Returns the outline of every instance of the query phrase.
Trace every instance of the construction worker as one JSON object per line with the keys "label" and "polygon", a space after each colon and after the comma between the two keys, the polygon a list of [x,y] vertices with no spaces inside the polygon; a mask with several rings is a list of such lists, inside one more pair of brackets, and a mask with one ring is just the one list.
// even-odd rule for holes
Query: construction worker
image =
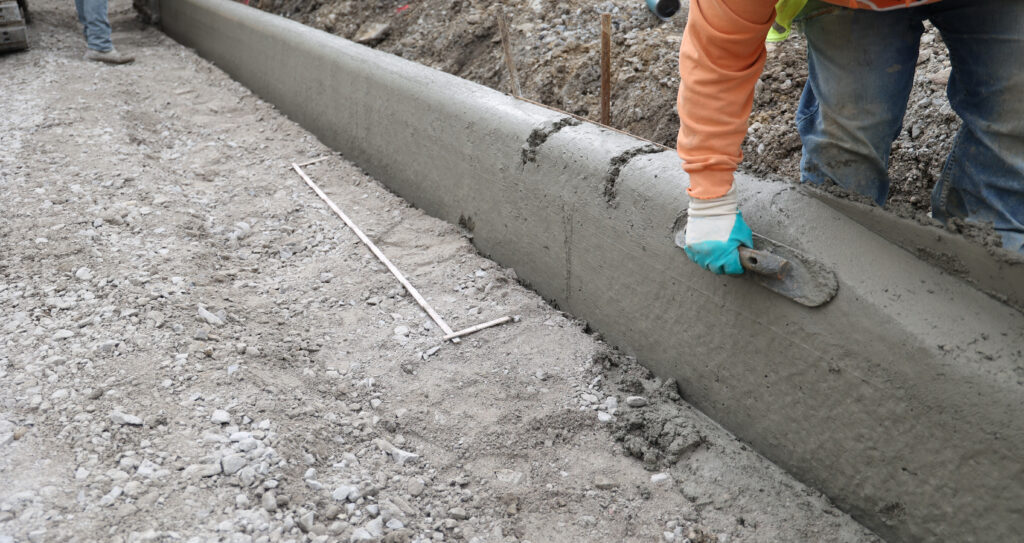
{"label": "construction worker", "polygon": [[111,38],[111,29],[108,19],[108,5],[107,0],[75,0],[79,21],[82,25],[87,45],[87,50],[84,59],[113,64],[123,64],[132,62],[135,58],[120,53],[114,48]]}
{"label": "construction worker", "polygon": [[947,91],[951,106],[964,122],[932,196],[932,215],[943,222],[954,217],[992,224],[1007,250],[1024,252],[1024,62],[1024,0],[784,0],[776,5],[775,0],[691,0],[680,53],[681,83],[677,99],[681,125],[676,147],[690,178],[690,201],[684,248],[692,260],[715,273],[742,274],[737,248],[751,245],[752,234],[739,212],[733,188],[733,174],[742,157],[740,149],[752,107],[755,85],[766,61],[765,40],[774,25],[776,32],[787,33],[792,18],[800,22],[807,41],[809,74],[796,117],[803,144],[800,181],[818,186],[830,182],[884,204],[890,187],[887,170],[891,144],[899,134],[913,82],[924,20],[928,20],[939,30],[949,50],[952,68]]}

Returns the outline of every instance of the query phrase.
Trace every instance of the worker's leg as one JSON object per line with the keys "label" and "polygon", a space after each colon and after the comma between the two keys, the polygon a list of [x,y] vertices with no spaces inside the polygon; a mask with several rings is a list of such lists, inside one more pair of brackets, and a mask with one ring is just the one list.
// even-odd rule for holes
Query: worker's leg
{"label": "worker's leg", "polygon": [[932,21],[940,31],[950,51],[952,70],[947,91],[951,106],[964,121],[932,197],[933,216],[942,220],[952,217],[965,217],[974,222],[992,222],[1007,249],[1024,252],[1024,2],[1017,0],[947,0],[928,9]]}
{"label": "worker's leg", "polygon": [[84,0],[75,0],[75,4],[78,17],[78,20],[82,26],[83,37],[88,38],[88,32],[86,26],[86,21],[84,11]]}
{"label": "worker's leg", "polygon": [[888,167],[891,144],[900,131],[913,81],[920,38],[923,31],[922,13],[914,8],[881,13],[836,7],[813,0],[801,14],[802,24],[807,40],[809,76],[804,89],[797,115],[797,122],[803,145],[801,181],[816,184],[832,181],[850,191],[868,196],[880,205],[885,203],[889,188]]}
{"label": "worker's leg", "polygon": [[111,29],[108,21],[107,0],[75,0],[79,20],[82,24],[88,48],[97,51],[105,52],[111,50],[113,46],[111,39]]}

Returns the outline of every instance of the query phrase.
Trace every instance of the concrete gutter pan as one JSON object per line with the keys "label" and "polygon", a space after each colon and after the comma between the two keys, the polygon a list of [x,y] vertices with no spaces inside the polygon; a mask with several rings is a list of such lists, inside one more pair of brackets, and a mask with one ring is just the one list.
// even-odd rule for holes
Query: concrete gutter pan
{"label": "concrete gutter pan", "polygon": [[[786,301],[744,279],[717,277],[693,266],[672,242],[672,230],[682,224],[686,181],[676,156],[634,139],[515,99],[467,81],[227,0],[161,1],[159,17],[165,32],[213,62],[409,201],[441,219],[471,225],[478,250],[503,265],[514,267],[521,279],[563,309],[579,317],[662,376],[676,378],[685,398],[800,479],[823,491],[845,510],[890,541],[1014,541],[1024,532],[1024,314],[881,237],[836,209],[792,186],[739,175],[738,186],[746,216],[754,230],[814,256],[837,271],[840,293],[830,304],[814,310]],[[1024,268],[1006,265],[1002,272],[1019,278]]]}

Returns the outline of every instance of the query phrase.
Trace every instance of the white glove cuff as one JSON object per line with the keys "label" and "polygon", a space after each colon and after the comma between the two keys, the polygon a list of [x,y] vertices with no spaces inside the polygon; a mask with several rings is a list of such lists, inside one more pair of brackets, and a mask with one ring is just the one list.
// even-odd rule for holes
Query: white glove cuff
{"label": "white glove cuff", "polygon": [[735,187],[732,187],[724,196],[713,199],[702,199],[690,198],[688,209],[688,215],[692,217],[706,217],[730,215],[735,215],[738,210],[738,200],[735,194]]}

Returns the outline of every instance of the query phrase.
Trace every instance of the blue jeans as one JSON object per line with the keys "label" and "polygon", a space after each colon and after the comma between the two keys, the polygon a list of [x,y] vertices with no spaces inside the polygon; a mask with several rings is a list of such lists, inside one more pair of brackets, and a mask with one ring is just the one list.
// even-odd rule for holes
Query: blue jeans
{"label": "blue jeans", "polygon": [[88,48],[94,50],[102,52],[110,51],[113,47],[111,39],[111,29],[107,15],[108,4],[107,0],[75,0],[79,21],[82,25]]}
{"label": "blue jeans", "polygon": [[948,0],[924,6],[880,12],[842,8],[812,0],[800,15],[808,43],[809,76],[796,117],[803,144],[801,180],[817,185],[830,180],[848,190],[868,196],[883,206],[889,191],[888,163],[892,141],[899,135],[913,82],[924,20],[929,20],[939,31],[950,52],[952,73],[946,90],[951,106],[964,122],[932,194],[932,215],[943,222],[952,217],[993,224],[1007,250],[1024,252],[1024,0]]}

